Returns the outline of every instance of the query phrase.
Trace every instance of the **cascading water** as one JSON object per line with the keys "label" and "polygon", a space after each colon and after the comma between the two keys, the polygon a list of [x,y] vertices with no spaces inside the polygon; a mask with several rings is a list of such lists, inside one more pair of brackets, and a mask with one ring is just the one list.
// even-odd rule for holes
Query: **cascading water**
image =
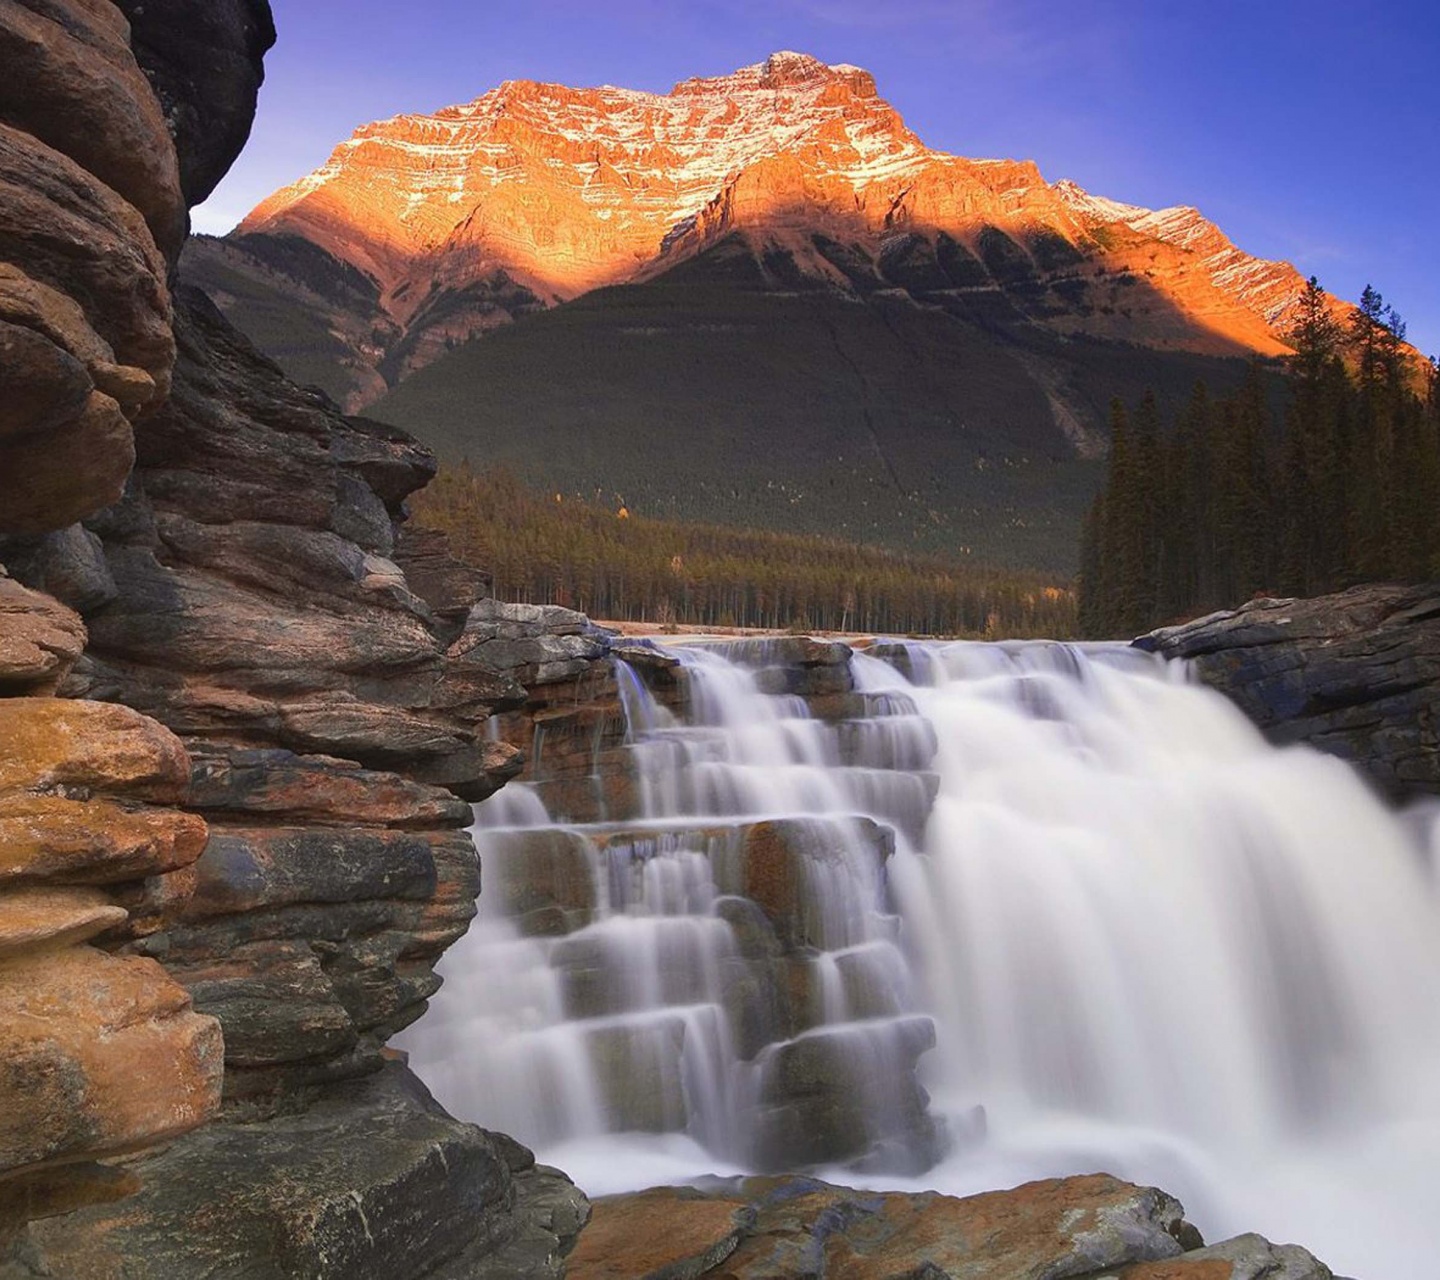
{"label": "cascading water", "polygon": [[[968,1194],[1037,1177],[1101,1169],[1176,1192],[1211,1239],[1246,1229],[1304,1243],[1339,1270],[1403,1280],[1431,1275],[1440,1236],[1440,1114],[1433,1085],[1440,1062],[1440,917],[1434,875],[1440,820],[1433,808],[1396,819],[1346,766],[1305,749],[1273,750],[1225,699],[1185,682],[1182,670],[1120,646],[890,644],[853,657],[854,693],[823,721],[797,696],[762,692],[771,651],[756,645],[674,646],[688,695],[681,715],[665,709],[629,667],[617,671],[643,816],[634,821],[552,829],[538,798],[513,785],[477,810],[476,838],[488,871],[479,920],[443,963],[447,986],[408,1040],[417,1070],[458,1115],[517,1134],[598,1194],[827,1151],[804,1144],[818,1114],[863,1159],[842,1178]],[[911,1072],[920,1066],[949,1150],[916,1181],[940,1149]],[[791,997],[790,1015],[777,1017],[755,990],[763,978]],[[849,1110],[813,1092],[817,1075],[847,1095]]]}

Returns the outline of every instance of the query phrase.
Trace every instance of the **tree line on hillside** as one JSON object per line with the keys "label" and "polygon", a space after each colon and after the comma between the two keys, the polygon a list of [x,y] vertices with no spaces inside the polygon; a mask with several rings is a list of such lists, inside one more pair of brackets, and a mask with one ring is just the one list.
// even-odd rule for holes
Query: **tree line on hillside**
{"label": "tree line on hillside", "polygon": [[456,555],[491,572],[497,598],[574,607],[596,618],[699,627],[721,626],[1001,638],[1041,636],[1070,637],[1076,632],[1074,591],[1038,574],[987,569],[929,555],[897,552],[815,537],[648,518],[576,498],[535,492],[504,468],[475,469],[467,465],[445,470],[412,500],[417,523],[446,532]]}
{"label": "tree line on hillside", "polygon": [[1290,341],[1295,353],[1285,362],[1286,402],[1283,415],[1271,414],[1263,370],[1256,364],[1236,394],[1216,400],[1202,383],[1167,431],[1150,394],[1131,413],[1117,400],[1111,408],[1112,444],[1106,482],[1090,510],[1083,529],[1079,597],[1079,629],[1085,637],[1132,636],[1166,623],[1238,604],[1256,595],[1314,596],[1370,580],[1416,581],[1440,574],[1440,384],[1434,363],[1418,370],[1399,315],[1368,285],[1349,325],[1337,322],[1316,279],[1310,278]]}

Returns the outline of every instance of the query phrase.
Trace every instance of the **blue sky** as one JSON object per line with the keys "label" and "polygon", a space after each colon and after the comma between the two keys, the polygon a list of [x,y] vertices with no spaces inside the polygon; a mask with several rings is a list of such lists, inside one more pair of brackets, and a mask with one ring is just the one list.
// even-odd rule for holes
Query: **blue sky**
{"label": "blue sky", "polygon": [[313,169],[361,122],[470,100],[507,77],[585,85],[608,83],[665,92],[679,78],[727,72],[784,48],[869,68],[884,94],[929,145],[963,155],[1035,159],[1047,178],[1071,177],[1096,194],[1145,205],[1196,204],[1248,252],[1289,260],[1352,300],[1370,281],[1405,318],[1414,344],[1440,354],[1440,256],[1434,223],[1440,188],[1440,4],[1435,0],[1127,0],[614,0],[610,3],[547,0],[272,0],[280,41],[267,60],[267,79],[250,147],[195,221],[201,231],[224,232],[269,192]]}

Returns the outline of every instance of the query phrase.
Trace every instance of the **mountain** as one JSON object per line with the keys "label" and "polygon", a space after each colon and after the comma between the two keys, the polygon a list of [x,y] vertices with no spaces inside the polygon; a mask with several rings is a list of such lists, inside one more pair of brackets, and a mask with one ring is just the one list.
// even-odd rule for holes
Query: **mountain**
{"label": "mountain", "polygon": [[510,81],[466,105],[364,125],[320,169],[262,202],[227,239],[192,242],[183,270],[293,375],[411,430],[449,456],[507,460],[556,488],[597,492],[664,514],[749,522],[954,550],[1054,568],[1073,564],[1074,529],[1093,482],[1109,396],[1152,388],[1177,401],[1201,375],[1222,389],[1238,380],[1245,358],[1279,356],[1304,281],[1293,267],[1248,256],[1192,207],[1153,211],[1092,196],[1070,181],[1047,182],[1031,161],[967,159],[931,149],[912,133],[862,69],[781,52],[728,76],[682,81],[667,95]]}

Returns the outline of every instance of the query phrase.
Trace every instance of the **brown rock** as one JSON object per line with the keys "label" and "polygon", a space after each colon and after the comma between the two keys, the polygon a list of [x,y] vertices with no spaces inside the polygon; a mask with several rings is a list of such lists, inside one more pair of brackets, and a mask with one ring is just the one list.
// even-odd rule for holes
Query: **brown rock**
{"label": "brown rock", "polygon": [[89,326],[112,348],[114,363],[137,366],[153,378],[159,395],[167,393],[175,354],[165,264],[142,217],[121,196],[75,161],[9,124],[0,124],[0,260],[17,265],[30,279],[79,301]]}
{"label": "brown rock", "polygon": [[0,1095],[21,1103],[0,1109],[0,1170],[136,1149],[185,1131],[215,1112],[219,1102],[221,1047],[218,1024],[191,1011],[189,997],[151,960],[110,956],[86,947],[22,956],[0,963]]}
{"label": "brown rock", "polygon": [[833,1280],[1055,1280],[1111,1275],[1110,1268],[1176,1257],[1201,1241],[1176,1201],[1156,1189],[1135,1187],[1104,1175],[1034,1182],[1014,1189],[960,1199],[929,1192],[912,1194],[855,1191],[809,1179],[792,1177],[716,1180],[702,1189],[666,1188],[598,1201],[572,1257],[571,1280],[626,1276],[630,1280],[698,1280],[793,1280],[820,1275]]}
{"label": "brown rock", "polygon": [[166,804],[182,801],[189,784],[189,760],[179,740],[163,726],[124,706],[89,702],[25,697],[0,700],[0,738],[8,747],[0,759],[0,792],[66,789],[96,790],[111,796]]}
{"label": "brown rock", "polygon": [[94,384],[84,365],[41,333],[0,320],[0,439],[51,432],[78,416],[87,401]]}
{"label": "brown rock", "polygon": [[169,809],[127,807],[104,799],[76,800],[60,795],[15,794],[0,798],[0,883],[17,878],[45,878],[68,883],[113,884],[171,872],[195,862],[205,847],[208,827],[200,816]]}
{"label": "brown rock", "polygon": [[194,768],[189,802],[192,807],[216,814],[266,814],[287,825],[301,822],[332,826],[368,825],[407,828],[464,827],[473,819],[470,806],[446,790],[411,781],[393,773],[363,769],[352,762],[328,756],[300,756],[285,750],[202,748],[192,753]]}
{"label": "brown rock", "polygon": [[630,1196],[594,1201],[590,1219],[567,1263],[567,1280],[694,1280],[711,1272],[733,1254],[755,1219],[755,1211],[745,1199],[710,1195],[684,1188],[657,1188]]}
{"label": "brown rock", "polygon": [[34,330],[89,369],[114,362],[114,350],[92,328],[80,303],[63,291],[33,279],[17,264],[0,261],[0,318],[19,328]]}
{"label": "brown rock", "polygon": [[105,893],[93,889],[26,886],[0,891],[0,963],[22,952],[42,947],[57,948],[82,942],[126,921],[127,911],[113,904]]}
{"label": "brown rock", "polygon": [[157,243],[176,253],[188,227],[175,152],[158,102],[131,52],[129,24],[115,6],[75,0],[48,0],[39,6],[9,5],[0,13],[0,61],[8,70],[0,89],[0,117],[22,126],[51,148],[69,156],[142,212]]}
{"label": "brown rock", "polygon": [[80,655],[86,640],[86,630],[78,615],[48,596],[28,589],[6,577],[0,567],[0,694],[52,694]]}
{"label": "brown rock", "polygon": [[0,445],[0,470],[25,480],[8,494],[3,521],[8,532],[39,533],[64,527],[121,498],[135,457],[132,427],[114,400],[98,391],[90,393],[82,409],[63,426],[44,435],[34,434]]}

